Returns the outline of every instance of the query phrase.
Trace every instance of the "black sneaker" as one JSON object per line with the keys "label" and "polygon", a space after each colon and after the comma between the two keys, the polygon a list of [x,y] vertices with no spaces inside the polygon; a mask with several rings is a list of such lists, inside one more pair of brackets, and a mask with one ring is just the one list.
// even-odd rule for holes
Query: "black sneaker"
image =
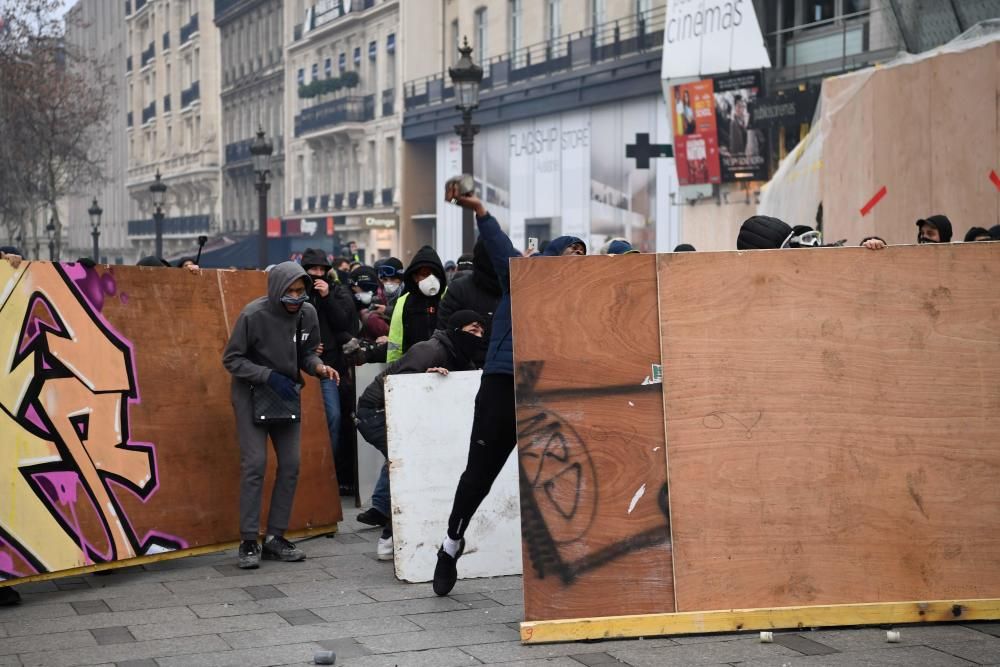
{"label": "black sneaker", "polygon": [[298,548],[292,543],[282,537],[274,537],[266,540],[263,545],[263,558],[267,560],[277,560],[287,562],[295,562],[304,560],[306,557],[303,551]]}
{"label": "black sneaker", "polygon": [[389,523],[389,518],[378,510],[373,507],[357,515],[357,522],[370,526],[383,527]]}
{"label": "black sneaker", "polygon": [[259,567],[261,555],[261,548],[259,544],[256,540],[245,540],[241,542],[239,549],[239,560],[238,567],[242,569],[255,569]]}
{"label": "black sneaker", "polygon": [[450,556],[441,546],[437,554],[438,561],[435,569],[433,583],[433,589],[436,595],[441,596],[449,595],[457,580],[457,560],[464,554],[465,542],[463,537],[459,542],[459,549],[454,557]]}
{"label": "black sneaker", "polygon": [[9,606],[19,604],[21,600],[19,593],[11,586],[0,588],[0,606]]}

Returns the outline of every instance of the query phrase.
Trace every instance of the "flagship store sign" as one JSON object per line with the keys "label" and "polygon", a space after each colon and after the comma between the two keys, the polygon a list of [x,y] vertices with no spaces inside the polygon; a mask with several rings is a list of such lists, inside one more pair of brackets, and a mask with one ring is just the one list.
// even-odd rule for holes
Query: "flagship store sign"
{"label": "flagship store sign", "polygon": [[714,74],[771,67],[770,62],[752,0],[669,0],[665,29],[661,79],[697,78]]}

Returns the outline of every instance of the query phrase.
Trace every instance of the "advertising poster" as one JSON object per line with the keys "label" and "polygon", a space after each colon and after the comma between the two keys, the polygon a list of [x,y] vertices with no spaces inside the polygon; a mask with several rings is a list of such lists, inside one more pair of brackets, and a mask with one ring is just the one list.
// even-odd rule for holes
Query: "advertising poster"
{"label": "advertising poster", "polygon": [[761,77],[759,72],[747,72],[714,79],[715,114],[718,131],[718,143],[722,182],[732,182],[746,180],[766,180],[768,176],[767,161],[767,143],[762,124],[756,116],[758,98],[761,94]]}
{"label": "advertising poster", "polygon": [[673,86],[675,154],[679,185],[716,184],[721,183],[715,103],[712,79]]}

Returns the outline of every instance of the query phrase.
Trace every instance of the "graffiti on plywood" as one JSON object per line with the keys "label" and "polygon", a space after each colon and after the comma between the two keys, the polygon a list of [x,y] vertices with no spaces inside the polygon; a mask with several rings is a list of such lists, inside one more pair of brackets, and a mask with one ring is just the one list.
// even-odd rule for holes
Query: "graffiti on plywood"
{"label": "graffiti on plywood", "polygon": [[153,531],[138,535],[123,508],[122,497],[130,493],[145,503],[155,494],[158,484],[154,444],[131,441],[128,410],[141,400],[132,345],[102,314],[107,299],[116,298],[126,304],[127,295],[117,293],[114,275],[77,264],[26,263],[15,269],[5,262],[0,264],[0,434],[0,579],[11,579],[187,547],[185,540]]}

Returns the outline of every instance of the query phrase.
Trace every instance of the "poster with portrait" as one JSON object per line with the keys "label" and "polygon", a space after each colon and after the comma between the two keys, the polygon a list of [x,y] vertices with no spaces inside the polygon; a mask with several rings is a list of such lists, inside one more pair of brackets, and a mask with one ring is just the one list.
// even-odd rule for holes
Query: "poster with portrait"
{"label": "poster with portrait", "polygon": [[675,86],[672,90],[676,165],[680,185],[717,184],[721,182],[713,81],[709,79]]}
{"label": "poster with portrait", "polygon": [[715,78],[714,83],[715,114],[718,131],[718,144],[721,167],[721,178],[723,182],[767,179],[767,140],[763,126],[755,116],[757,102],[762,94],[760,71],[733,74],[729,76]]}

